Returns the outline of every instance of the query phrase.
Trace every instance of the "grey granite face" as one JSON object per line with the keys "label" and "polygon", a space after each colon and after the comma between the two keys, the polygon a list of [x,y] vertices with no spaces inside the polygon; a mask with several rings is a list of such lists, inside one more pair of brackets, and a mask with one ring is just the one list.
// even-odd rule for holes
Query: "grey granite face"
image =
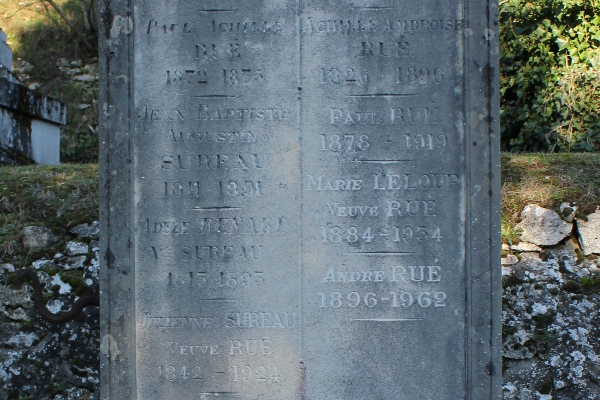
{"label": "grey granite face", "polygon": [[386,399],[418,400],[499,399],[499,333],[498,168],[497,87],[494,66],[497,44],[485,4],[441,1],[415,2],[370,1],[262,0],[249,2],[227,1],[117,1],[101,12],[104,22],[103,145],[103,224],[105,267],[103,294],[103,398],[153,399]]}

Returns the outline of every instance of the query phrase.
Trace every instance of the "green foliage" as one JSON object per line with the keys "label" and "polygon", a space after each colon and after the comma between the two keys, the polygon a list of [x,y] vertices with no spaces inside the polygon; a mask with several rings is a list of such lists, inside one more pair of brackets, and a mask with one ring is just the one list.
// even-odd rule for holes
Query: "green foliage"
{"label": "green foliage", "polygon": [[[67,126],[62,129],[61,134],[61,162],[84,163],[97,162],[99,141],[96,129],[93,127],[97,125],[97,107],[96,103],[97,95],[97,90],[92,88],[85,88],[80,84],[71,82],[66,82],[61,93],[61,100],[67,105]],[[86,104],[90,107],[83,109],[80,108],[79,104]],[[59,93],[52,93],[55,97]]]}
{"label": "green foliage", "polygon": [[598,84],[600,61],[600,3],[596,0],[506,0],[500,6],[501,117],[503,149],[511,151],[600,151],[600,90]]}
{"label": "green foliage", "polygon": [[97,46],[96,7],[96,0],[54,0],[57,9],[47,1],[19,2],[12,0],[0,0],[0,26],[7,33],[9,42],[14,54],[14,60],[21,59],[31,64],[31,69],[19,76],[27,85],[33,81],[40,85],[37,91],[63,102],[67,108],[67,125],[61,128],[61,162],[82,163],[97,162],[98,152],[97,117],[98,111],[96,103],[97,95],[96,82],[88,83],[74,82],[71,75],[60,71],[56,64],[62,58],[70,61],[82,60],[81,74],[92,74],[96,72],[84,70],[86,64],[94,64],[98,56]]}

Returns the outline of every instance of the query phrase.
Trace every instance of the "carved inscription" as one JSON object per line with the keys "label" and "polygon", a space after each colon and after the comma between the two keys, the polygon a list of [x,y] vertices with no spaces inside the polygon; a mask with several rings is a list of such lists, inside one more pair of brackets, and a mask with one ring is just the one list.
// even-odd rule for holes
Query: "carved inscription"
{"label": "carved inscription", "polygon": [[350,20],[342,18],[338,19],[320,20],[311,17],[307,17],[303,22],[303,32],[312,34],[325,33],[358,34],[384,32],[391,34],[397,33],[438,32],[451,32],[464,30],[464,20],[432,19],[427,20],[409,19],[394,19],[390,18],[384,19]]}
{"label": "carved inscription", "polygon": [[[384,342],[354,337],[354,332],[384,332],[389,325],[411,321],[412,326],[393,327],[413,338],[424,323],[440,321],[464,300],[453,290],[462,271],[444,249],[458,255],[462,200],[467,178],[461,165],[448,162],[462,157],[463,132],[456,126],[462,79],[455,43],[468,32],[462,13],[447,5],[428,14],[409,7],[327,2],[224,2],[178,2],[161,5],[163,11],[136,0],[136,57],[145,54],[147,64],[138,68],[133,118],[136,125],[135,188],[136,312],[140,358],[139,398],[250,398],[276,400],[283,398],[351,398],[339,386],[364,377],[343,365],[328,370],[317,363],[307,368],[303,360],[337,360],[338,354],[348,354],[351,365],[359,364],[360,354],[375,354],[385,360]],[[298,382],[319,382],[325,376],[332,380],[315,389],[297,388]],[[434,57],[427,53],[434,44],[441,51]],[[373,394],[373,398],[392,398],[388,395]]]}

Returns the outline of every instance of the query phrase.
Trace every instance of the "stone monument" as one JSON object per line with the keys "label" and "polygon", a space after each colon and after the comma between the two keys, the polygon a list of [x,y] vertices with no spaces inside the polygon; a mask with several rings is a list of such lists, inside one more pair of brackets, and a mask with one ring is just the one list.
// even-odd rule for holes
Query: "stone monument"
{"label": "stone monument", "polygon": [[216,0],[193,1],[116,0],[101,3],[101,127],[102,347],[102,399],[154,399],[469,400],[501,399],[500,321],[499,152],[496,4],[484,1],[430,1]]}
{"label": "stone monument", "polygon": [[6,42],[7,38],[5,33],[0,28],[0,165],[9,165],[32,162],[45,165],[55,165],[60,163],[60,127],[66,124],[66,106],[60,102],[26,87],[12,74],[12,51]]}

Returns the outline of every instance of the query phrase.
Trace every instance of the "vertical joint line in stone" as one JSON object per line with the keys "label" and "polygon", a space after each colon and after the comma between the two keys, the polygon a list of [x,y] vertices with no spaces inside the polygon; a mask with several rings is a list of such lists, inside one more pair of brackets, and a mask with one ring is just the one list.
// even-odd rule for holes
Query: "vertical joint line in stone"
{"label": "vertical joint line in stone", "polygon": [[[464,323],[467,328],[465,332],[465,357],[466,361],[465,382],[465,400],[473,400],[472,393],[474,367],[472,367],[473,359],[472,340],[475,333],[470,328],[473,320],[472,291],[473,291],[472,278],[472,252],[468,250],[472,248],[472,192],[471,187],[472,183],[471,148],[471,131],[470,126],[471,100],[469,80],[466,78],[469,73],[471,66],[471,56],[469,36],[465,32],[462,39],[463,77],[462,75],[463,87],[463,119],[464,131],[463,136],[465,156],[465,163],[464,167],[465,179],[465,186],[464,190],[465,202],[465,211],[464,215],[465,219],[464,257],[465,267],[465,319]],[[463,0],[462,5],[462,18],[469,23],[468,4],[470,0]]]}
{"label": "vertical joint line in stone", "polygon": [[[128,276],[131,287],[130,293],[133,297],[130,302],[131,306],[129,311],[132,318],[137,322],[136,285],[136,250],[135,223],[136,217],[134,172],[136,167],[135,162],[133,142],[135,139],[134,130],[136,118],[134,88],[134,54],[135,31],[126,34],[123,40],[127,40],[127,91],[129,101],[127,129],[128,139],[128,150],[127,171],[130,188],[129,193],[129,202],[130,210],[134,210],[129,217],[128,238],[130,242],[129,251],[129,261]],[[131,384],[131,392],[132,398],[137,398],[137,323],[130,324],[130,335],[131,339],[129,353],[131,366],[136,376],[130,380]],[[131,15],[132,22],[134,22],[135,14],[133,11],[135,7],[135,0],[128,0],[127,5],[127,15]]]}
{"label": "vertical joint line in stone", "polygon": [[296,23],[297,27],[296,32],[297,58],[297,101],[297,136],[298,144],[298,165],[300,173],[300,181],[298,185],[299,195],[299,227],[298,256],[299,268],[298,266],[299,282],[298,286],[299,292],[298,298],[299,314],[299,353],[301,361],[303,360],[303,315],[302,311],[303,307],[303,298],[302,294],[303,290],[303,236],[303,178],[302,159],[303,155],[302,120],[302,48],[301,25],[301,7],[300,0],[296,0]]}

